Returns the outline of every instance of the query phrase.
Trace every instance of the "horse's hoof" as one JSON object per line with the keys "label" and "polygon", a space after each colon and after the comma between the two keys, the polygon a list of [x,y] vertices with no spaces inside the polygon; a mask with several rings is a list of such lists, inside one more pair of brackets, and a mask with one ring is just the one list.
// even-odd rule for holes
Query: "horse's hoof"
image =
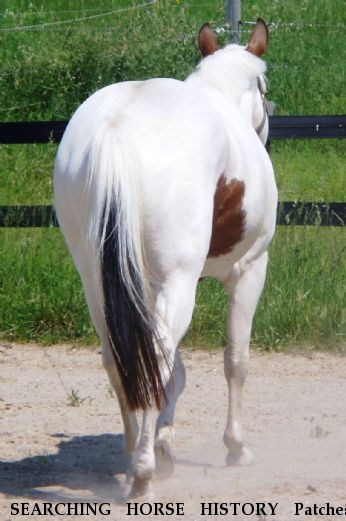
{"label": "horse's hoof", "polygon": [[134,478],[132,485],[131,491],[128,497],[128,501],[132,499],[136,499],[140,502],[152,502],[155,498],[155,496],[152,488],[152,484],[151,480],[145,479]]}
{"label": "horse's hoof", "polygon": [[133,474],[129,466],[127,470],[126,469],[125,480],[125,484],[128,486],[132,486],[133,480],[134,479]]}
{"label": "horse's hoof", "polygon": [[247,448],[243,446],[240,450],[233,450],[228,452],[226,459],[226,465],[229,466],[247,466],[252,464],[253,462],[253,456],[251,451]]}
{"label": "horse's hoof", "polygon": [[156,441],[154,449],[155,450],[156,470],[155,469],[156,476],[160,479],[166,479],[170,477],[173,473],[174,469],[174,459],[172,451],[170,446],[168,442],[162,439]]}

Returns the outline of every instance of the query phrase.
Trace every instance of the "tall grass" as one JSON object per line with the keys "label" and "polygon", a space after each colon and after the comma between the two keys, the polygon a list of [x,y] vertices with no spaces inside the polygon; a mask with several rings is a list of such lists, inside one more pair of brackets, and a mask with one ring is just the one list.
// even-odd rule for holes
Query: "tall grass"
{"label": "tall grass", "polygon": [[14,229],[0,230],[0,253],[3,260],[0,266],[0,274],[1,288],[0,297],[1,319],[1,333],[3,338],[27,341],[39,341],[44,343],[70,341],[95,342],[95,335],[90,321],[78,275],[66,250],[65,245],[59,230],[55,229],[37,229],[29,231]]}
{"label": "tall grass", "polygon": [[[0,120],[67,119],[87,96],[104,85],[121,80],[168,76],[183,79],[195,66],[199,59],[195,37],[201,24],[208,20],[215,26],[222,26],[224,19],[224,2],[219,0],[196,4],[185,0],[161,0],[151,6],[68,24],[47,25],[38,30],[0,31]],[[342,290],[345,267],[345,230],[341,229],[292,227],[278,229],[271,248],[267,283],[254,321],[253,340],[260,347],[276,349],[292,344],[308,343],[324,348],[345,346],[345,309]],[[278,114],[329,114],[345,112],[343,42],[346,14],[342,0],[290,0],[285,2],[274,0],[242,0],[242,18],[249,22],[260,16],[270,22],[270,47],[267,55],[270,98],[276,101]],[[97,341],[88,314],[79,280],[58,230],[9,230],[0,230],[0,336],[7,339],[32,340],[46,343],[62,341],[93,343]],[[273,142],[271,154],[275,169],[281,200],[343,201],[345,193],[344,143],[340,140]],[[40,145],[0,146],[0,204],[51,204],[51,172],[56,145]],[[92,0],[52,0],[33,2],[26,0],[2,0],[0,7],[1,28],[45,24],[104,13],[130,5],[128,0],[103,0],[96,5]],[[208,279],[199,284],[195,315],[184,343],[208,347],[225,345],[227,298],[218,282]],[[252,26],[244,23],[242,38],[245,43]],[[229,36],[225,32],[221,37],[225,42]]]}
{"label": "tall grass", "polygon": [[[0,32],[0,114],[1,119],[12,120],[29,119],[68,118],[75,109],[90,93],[107,84],[122,80],[164,76],[182,79],[193,69],[199,58],[196,46],[196,33],[205,20],[222,27],[224,20],[224,2],[219,0],[197,3],[186,0],[162,0],[149,7],[119,12],[109,16],[66,24],[39,27],[37,31],[23,30]],[[344,112],[345,76],[343,57],[343,36],[346,20],[343,0],[293,0],[285,1],[262,0],[256,1],[242,0],[242,13],[244,21],[253,21],[260,15],[270,23],[270,46],[266,58],[269,65],[268,74],[271,95],[280,114],[298,114],[310,113],[323,114]],[[1,29],[61,22],[95,15],[95,2],[88,0],[68,0],[32,2],[28,0],[4,1],[0,4]],[[131,1],[104,1],[96,3],[100,14],[119,9]],[[242,39],[246,42],[252,27],[244,23]]]}

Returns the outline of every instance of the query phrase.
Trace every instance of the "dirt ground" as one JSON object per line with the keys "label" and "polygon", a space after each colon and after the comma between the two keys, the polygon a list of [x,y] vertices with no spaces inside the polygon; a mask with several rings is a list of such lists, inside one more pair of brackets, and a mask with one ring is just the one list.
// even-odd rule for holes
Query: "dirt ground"
{"label": "dirt ground", "polygon": [[[244,395],[243,423],[247,441],[254,454],[254,463],[248,467],[225,467],[226,452],[222,439],[226,415],[226,386],[223,374],[222,353],[184,350],[188,379],[187,386],[179,402],[176,418],[177,435],[174,446],[176,460],[174,474],[169,480],[155,483],[158,502],[184,502],[184,516],[137,516],[136,519],[183,519],[187,521],[221,518],[220,516],[201,516],[201,502],[235,503],[262,502],[278,503],[276,515],[225,515],[223,519],[259,519],[287,521],[295,519],[337,519],[337,516],[302,513],[295,517],[294,502],[301,502],[307,507],[331,505],[346,507],[346,358],[329,354],[291,355],[253,353]],[[118,405],[101,364],[101,357],[96,350],[72,348],[68,346],[41,347],[1,344],[0,349],[0,521],[20,519],[109,520],[118,521],[130,518],[122,499],[126,461],[122,448],[123,436]],[[111,515],[67,516],[45,516],[11,515],[11,506],[13,502],[35,504],[70,502],[111,503]]]}

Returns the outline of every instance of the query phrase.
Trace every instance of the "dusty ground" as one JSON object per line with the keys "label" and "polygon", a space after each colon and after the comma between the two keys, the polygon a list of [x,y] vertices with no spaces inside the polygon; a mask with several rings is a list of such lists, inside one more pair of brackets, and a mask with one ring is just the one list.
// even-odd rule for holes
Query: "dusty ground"
{"label": "dusty ground", "polygon": [[[226,452],[222,440],[226,411],[226,387],[223,374],[221,353],[211,353],[184,351],[189,383],[179,403],[176,420],[177,432],[175,447],[176,464],[174,474],[168,481],[156,483],[157,500],[184,502],[184,520],[217,519],[213,516],[201,516],[200,502],[278,502],[277,515],[264,518],[285,521],[296,519],[337,519],[336,516],[294,516],[294,502],[303,502],[305,506],[322,505],[346,506],[346,358],[326,354],[300,355],[274,355],[254,354],[244,396],[243,413],[246,438],[256,457],[252,467],[224,467]],[[96,351],[59,347],[39,348],[34,346],[0,345],[0,438],[0,521],[19,519],[81,519],[117,521],[127,519],[126,508],[120,501],[124,480],[125,458],[122,451],[122,428],[118,407],[101,364],[101,357]],[[14,502],[42,503],[68,501],[111,502],[111,516],[65,516],[11,516],[10,504]],[[234,519],[260,519],[256,516],[240,515]],[[154,519],[138,515],[136,519]],[[162,519],[179,519],[174,516]]]}

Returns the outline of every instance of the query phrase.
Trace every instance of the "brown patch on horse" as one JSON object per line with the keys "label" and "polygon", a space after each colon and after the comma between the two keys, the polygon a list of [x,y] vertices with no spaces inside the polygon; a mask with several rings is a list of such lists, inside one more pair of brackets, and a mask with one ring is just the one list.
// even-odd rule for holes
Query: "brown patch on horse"
{"label": "brown patch on horse", "polygon": [[245,190],[245,186],[244,182],[233,179],[228,185],[223,175],[218,182],[214,198],[214,209],[213,216],[212,233],[208,255],[208,258],[214,258],[230,252],[237,243],[242,240],[245,229],[245,225],[246,213],[243,208],[243,201]]}

